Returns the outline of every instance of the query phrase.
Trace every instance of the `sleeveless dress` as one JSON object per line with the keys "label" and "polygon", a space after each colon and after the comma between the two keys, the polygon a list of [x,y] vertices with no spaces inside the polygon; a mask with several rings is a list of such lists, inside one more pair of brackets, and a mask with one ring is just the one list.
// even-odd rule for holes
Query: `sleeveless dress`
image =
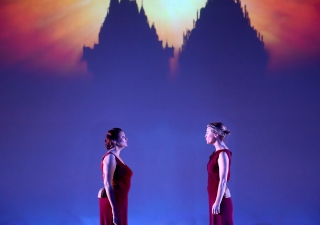
{"label": "sleeveless dress", "polygon": [[214,203],[216,199],[218,188],[219,180],[220,182],[219,172],[218,157],[221,152],[225,152],[227,155],[229,159],[229,168],[227,176],[227,181],[229,181],[230,177],[231,156],[231,152],[227,149],[223,149],[213,152],[211,155],[209,161],[207,165],[208,177],[208,184],[207,188],[209,201],[209,207],[210,225],[233,225],[233,206],[231,198],[227,198],[223,197],[220,206],[220,213],[218,214],[212,214],[212,206]]}
{"label": "sleeveless dress", "polygon": [[[130,188],[131,182],[131,178],[133,174],[131,170],[128,166],[124,164],[115,156],[116,160],[116,167],[113,178],[112,183],[116,203],[116,207],[118,219],[118,225],[128,225],[128,195]],[[100,225],[113,225],[113,220],[112,209],[108,198],[104,190],[100,199],[99,200],[100,212]],[[102,156],[101,169],[103,172],[103,158],[109,154],[114,154],[110,152]],[[102,175],[104,179],[104,175],[102,171]]]}

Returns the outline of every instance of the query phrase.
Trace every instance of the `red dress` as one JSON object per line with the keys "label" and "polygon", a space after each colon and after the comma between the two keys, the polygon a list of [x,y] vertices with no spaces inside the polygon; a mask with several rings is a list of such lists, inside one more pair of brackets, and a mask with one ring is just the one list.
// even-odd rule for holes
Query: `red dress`
{"label": "red dress", "polygon": [[[118,225],[128,225],[128,194],[130,189],[131,179],[133,174],[131,170],[128,166],[124,164],[115,156],[116,160],[116,167],[113,178],[112,183],[113,188],[115,197],[117,214],[118,218]],[[105,191],[99,199],[100,213],[100,225],[113,225],[113,220],[112,209]],[[103,161],[104,157],[111,153],[109,152],[102,157],[101,168],[103,171]]]}
{"label": "red dress", "polygon": [[208,177],[208,186],[207,188],[209,200],[209,209],[210,221],[210,225],[233,225],[233,207],[231,198],[227,198],[223,197],[220,206],[220,212],[221,213],[212,215],[212,206],[215,202],[218,189],[218,185],[220,180],[219,173],[218,157],[221,152],[225,152],[227,155],[229,159],[229,168],[227,177],[227,181],[229,181],[230,177],[231,156],[231,152],[227,149],[223,149],[221,150],[215,151],[210,157],[209,161],[207,165]]}

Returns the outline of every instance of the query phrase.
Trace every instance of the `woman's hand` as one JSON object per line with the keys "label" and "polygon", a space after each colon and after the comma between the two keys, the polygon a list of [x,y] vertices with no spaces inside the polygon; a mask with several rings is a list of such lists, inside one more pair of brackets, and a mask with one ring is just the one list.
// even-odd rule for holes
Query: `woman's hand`
{"label": "woman's hand", "polygon": [[212,207],[212,214],[214,215],[215,214],[219,214],[220,212],[220,204],[218,204],[214,203]]}

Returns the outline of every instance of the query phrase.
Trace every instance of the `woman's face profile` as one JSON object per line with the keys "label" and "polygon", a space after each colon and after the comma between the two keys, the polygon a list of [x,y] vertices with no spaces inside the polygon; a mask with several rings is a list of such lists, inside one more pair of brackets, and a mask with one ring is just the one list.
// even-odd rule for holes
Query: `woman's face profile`
{"label": "woman's face profile", "polygon": [[209,127],[207,127],[205,137],[207,144],[211,144],[215,143],[216,139],[216,138],[211,128]]}
{"label": "woman's face profile", "polygon": [[118,141],[117,139],[116,144],[118,147],[123,147],[121,148],[127,147],[128,143],[128,138],[126,137],[124,132],[122,130],[119,134]]}

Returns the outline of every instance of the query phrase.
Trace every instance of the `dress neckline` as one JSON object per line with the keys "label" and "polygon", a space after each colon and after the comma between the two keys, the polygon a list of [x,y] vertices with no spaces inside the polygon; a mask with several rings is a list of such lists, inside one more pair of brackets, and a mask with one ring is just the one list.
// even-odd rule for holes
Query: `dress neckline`
{"label": "dress neckline", "polygon": [[211,159],[216,152],[217,154],[217,152],[226,150],[231,151],[228,149],[220,149],[215,151],[210,155],[209,160],[211,160]]}
{"label": "dress neckline", "polygon": [[124,165],[126,165],[123,161],[118,158],[113,152],[109,151],[109,153],[114,155],[116,159],[122,163]]}

